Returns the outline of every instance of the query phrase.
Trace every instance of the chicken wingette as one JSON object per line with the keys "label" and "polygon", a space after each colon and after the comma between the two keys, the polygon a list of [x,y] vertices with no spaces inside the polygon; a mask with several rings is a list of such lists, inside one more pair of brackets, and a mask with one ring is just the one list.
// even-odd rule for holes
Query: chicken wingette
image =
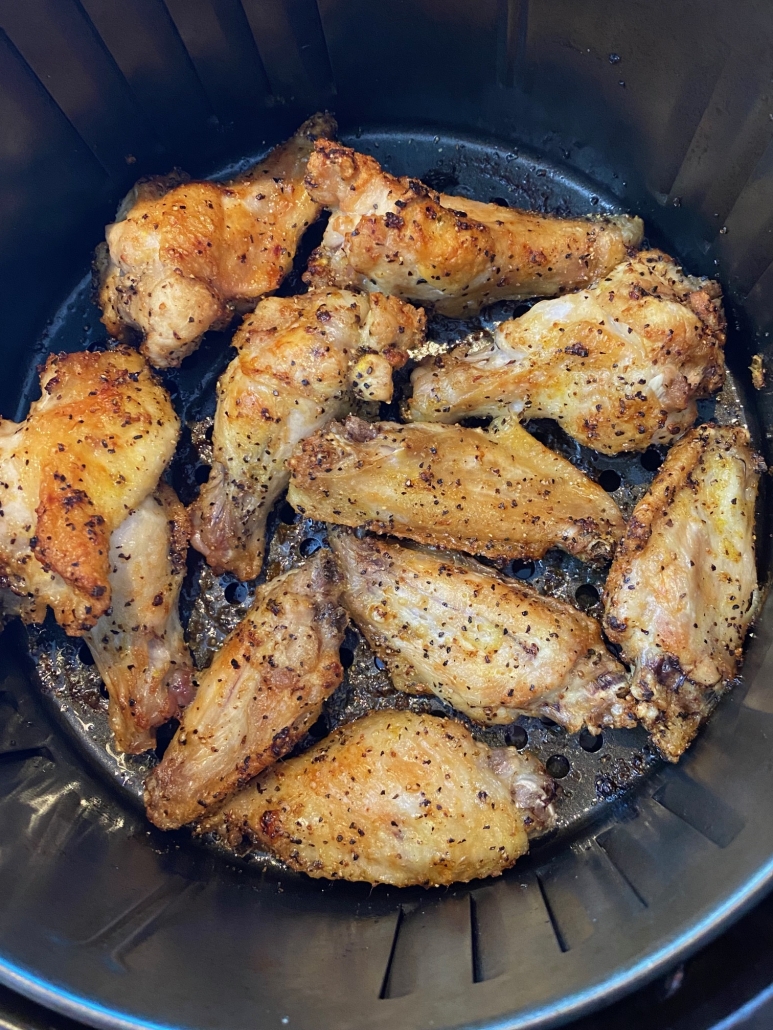
{"label": "chicken wingette", "polygon": [[624,215],[580,219],[557,218],[436,193],[415,179],[398,178],[385,172],[375,159],[325,139],[319,139],[309,160],[306,184],[312,199],[333,211],[320,246],[312,255],[304,279],[314,286],[353,287],[393,294],[451,316],[468,316],[494,301],[553,295],[594,282],[609,272],[642,240],[642,220]]}
{"label": "chicken wingette", "polygon": [[690,432],[672,448],[646,496],[636,506],[606,584],[604,625],[609,638],[620,646],[624,659],[633,666],[632,691],[635,712],[664,756],[675,762],[694,738],[700,724],[741,663],[743,640],[756,610],[758,595],[755,556],[755,504],[762,461],[751,449],[748,431],[744,427],[704,425]]}
{"label": "chicken wingette", "polygon": [[289,462],[291,477],[288,500],[299,512],[316,519],[382,533],[501,560],[539,557],[554,546],[586,560],[608,560],[625,528],[621,513],[607,493],[564,459],[542,445],[513,418],[496,423],[487,431],[434,424],[367,423],[350,415],[344,424],[333,423],[301,444]]}
{"label": "chicken wingette", "polygon": [[109,695],[109,721],[118,750],[137,754],[156,747],[156,728],[180,714],[181,708],[192,699],[192,660],[183,636],[178,610],[179,595],[186,569],[189,523],[186,511],[170,487],[163,484],[116,528],[109,541],[111,607],[84,636]]}
{"label": "chicken wingette", "polygon": [[23,423],[0,422],[0,587],[16,596],[15,608],[26,622],[42,622],[49,605],[61,626],[71,635],[79,635],[93,626],[111,605],[109,548],[111,534],[154,490],[176,446],[180,425],[169,398],[139,353],[121,346],[112,351],[51,355],[40,373],[41,394]]}
{"label": "chicken wingette", "polygon": [[161,829],[177,828],[200,817],[212,806],[218,805],[263,770],[292,749],[319,716],[323,703],[341,682],[343,671],[338,655],[347,619],[338,602],[343,585],[329,551],[320,551],[309,561],[259,587],[251,610],[226,640],[208,668],[198,674],[196,698],[183,713],[181,723],[162,760],[146,782],[145,800],[148,818]]}
{"label": "chicken wingette", "polygon": [[330,541],[344,577],[343,604],[377,655],[383,660],[396,688],[411,693],[432,692],[475,721],[485,724],[510,723],[521,714],[549,718],[574,733],[586,725],[591,731],[634,726],[625,670],[605,649],[598,622],[560,599],[543,596],[526,584],[505,579],[471,559],[402,545],[371,537],[359,538],[349,530],[331,530]]}
{"label": "chicken wingette", "polygon": [[99,276],[99,301],[108,333],[129,343],[139,336],[144,354],[157,367],[176,366],[195,349],[206,330],[227,326],[235,310],[250,310],[258,298],[277,289],[290,269],[299,240],[306,229],[319,215],[322,207],[309,196],[304,185],[306,164],[316,138],[336,132],[334,119],[318,113],[303,124],[291,139],[231,182],[191,182],[179,173],[140,181],[122,202],[115,222],[106,228],[106,241],[97,251],[96,264]]}
{"label": "chicken wingette", "polygon": [[290,867],[314,877],[429,887],[499,875],[528,850],[528,838],[551,827],[554,784],[535,757],[512,748],[491,748],[475,739],[458,721],[402,711],[378,711],[345,726],[302,755],[277,764],[201,824],[201,830],[216,832],[234,846],[241,844],[270,850]]}
{"label": "chicken wingette", "polygon": [[296,445],[330,420],[347,414],[355,397],[371,401],[392,400],[392,369],[406,363],[408,348],[418,346],[424,338],[424,312],[394,298],[332,290],[315,290],[297,297],[265,299],[244,322],[232,341],[238,353],[220,380],[214,426],[212,471],[193,509],[194,545],[217,572],[230,571],[246,581],[260,574],[265,550],[266,521],[273,505],[290,480],[286,462]]}
{"label": "chicken wingette", "polygon": [[646,251],[623,263],[590,288],[552,300],[540,301],[521,317],[500,323],[488,345],[463,345],[446,354],[426,358],[412,375],[413,394],[407,405],[408,417],[420,421],[454,422],[469,416],[516,414],[523,418],[555,418],[565,431],[581,443],[607,454],[645,449],[652,443],[670,443],[694,424],[697,414],[696,401],[719,389],[724,381],[724,321],[719,284],[685,276],[669,257],[657,251]]}

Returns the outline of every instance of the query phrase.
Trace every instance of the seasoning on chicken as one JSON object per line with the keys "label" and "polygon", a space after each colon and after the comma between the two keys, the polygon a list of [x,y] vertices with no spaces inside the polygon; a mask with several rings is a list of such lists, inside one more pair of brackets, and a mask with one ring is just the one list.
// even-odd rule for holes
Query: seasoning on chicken
{"label": "seasoning on chicken", "polygon": [[620,265],[594,287],[556,299],[541,301],[521,317],[499,324],[488,346],[463,345],[447,354],[427,358],[412,375],[413,395],[406,408],[411,419],[451,423],[469,416],[516,414],[524,418],[552,417],[577,441],[608,454],[631,450],[645,450],[651,443],[669,443],[693,425],[697,415],[696,400],[710,395],[723,385],[725,332],[719,284],[685,276],[669,257],[657,251],[645,251]]}
{"label": "seasoning on chicken", "polygon": [[688,434],[671,450],[647,494],[635,508],[606,584],[604,625],[609,638],[621,647],[624,659],[633,666],[632,690],[636,714],[665,758],[675,762],[694,738],[699,726],[740,666],[744,636],[755,613],[758,599],[754,543],[755,502],[762,462],[751,448],[748,431],[740,426],[702,425]]}
{"label": "seasoning on chicken", "polygon": [[344,576],[343,604],[378,656],[384,661],[395,687],[410,693],[433,693],[480,724],[511,723],[519,714],[549,718],[574,733],[586,725],[591,731],[634,726],[625,670],[605,649],[598,622],[562,600],[541,595],[526,584],[504,579],[473,560],[368,537],[359,539],[352,531],[338,529],[331,532],[330,541]]}
{"label": "seasoning on chicken", "polygon": [[449,316],[468,316],[493,301],[553,295],[594,282],[612,270],[643,237],[642,220],[625,215],[574,219],[545,216],[451,196],[439,195],[415,179],[395,177],[385,172],[374,159],[326,139],[319,139],[309,160],[306,184],[312,199],[333,211],[320,247],[313,253],[304,279],[311,284],[377,290],[411,300]]}
{"label": "seasoning on chicken", "polygon": [[186,568],[189,522],[186,511],[170,487],[163,484],[116,528],[109,541],[111,608],[84,636],[109,694],[109,722],[119,751],[137,754],[156,747],[156,728],[180,714],[181,708],[192,699],[192,663],[179,619],[178,600]]}
{"label": "seasoning on chicken", "polygon": [[343,584],[328,551],[320,551],[309,561],[259,588],[249,613],[226,640],[208,668],[196,676],[198,688],[194,701],[183,713],[181,724],[162,760],[146,782],[145,802],[149,819],[161,829],[177,828],[202,816],[210,806],[219,804],[295,746],[320,714],[323,703],[343,680],[339,652],[347,619],[338,602]]}
{"label": "seasoning on chicken", "polygon": [[336,133],[336,123],[330,116],[317,114],[304,123],[291,139],[231,182],[192,182],[179,173],[140,181],[124,200],[96,255],[103,321],[111,335],[131,343],[138,335],[147,358],[157,367],[175,367],[193,351],[207,329],[227,326],[235,310],[250,310],[258,298],[277,289],[291,267],[298,243],[308,225],[317,219],[322,207],[310,198],[303,183],[306,166],[315,138]]}
{"label": "seasoning on chicken", "polygon": [[347,414],[355,397],[371,401],[392,400],[392,369],[405,364],[408,348],[418,346],[424,338],[425,313],[408,304],[376,293],[368,295],[332,290],[319,290],[297,297],[265,299],[245,321],[232,342],[239,352],[220,380],[213,438],[214,464],[193,511],[194,545],[217,572],[229,570],[245,581],[259,575],[263,562],[267,519],[273,505],[290,480],[286,462],[296,445],[330,420]]}
{"label": "seasoning on chicken", "polygon": [[607,493],[564,459],[542,445],[512,418],[495,424],[487,431],[427,423],[408,425],[386,422],[372,424],[350,416],[344,424],[334,423],[301,444],[289,462],[291,477],[288,500],[299,512],[316,519],[356,527],[501,560],[540,557],[554,545],[585,560],[608,560],[625,529],[621,513]]}
{"label": "seasoning on chicken", "polygon": [[512,748],[491,748],[475,739],[459,721],[401,711],[377,711],[339,729],[304,754],[276,765],[201,824],[201,831],[215,831],[232,844],[268,849],[292,868],[314,877],[430,887],[501,874],[528,850],[528,838],[551,827],[554,784],[535,757]]}
{"label": "seasoning on chicken", "polygon": [[41,397],[32,404],[25,422],[0,421],[0,586],[19,597],[17,608],[25,622],[42,622],[49,605],[61,626],[73,636],[90,629],[111,605],[109,545],[111,534],[155,489],[176,445],[180,425],[168,396],[137,351],[121,347],[110,351],[51,355],[40,375]]}

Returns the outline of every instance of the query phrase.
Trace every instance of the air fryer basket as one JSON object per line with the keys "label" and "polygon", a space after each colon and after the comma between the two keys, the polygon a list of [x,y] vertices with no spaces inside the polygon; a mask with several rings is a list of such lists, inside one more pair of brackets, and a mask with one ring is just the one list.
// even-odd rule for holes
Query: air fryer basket
{"label": "air fryer basket", "polygon": [[[314,109],[334,109],[345,138],[374,153],[394,171],[438,175],[460,192],[491,183],[491,196],[583,207],[612,205],[643,215],[652,241],[672,251],[691,272],[719,276],[726,290],[729,321],[728,362],[766,459],[773,418],[770,390],[745,390],[752,353],[769,354],[768,329],[773,316],[773,96],[770,79],[773,11],[767,3],[567,0],[140,0],[0,0],[0,306],[5,374],[0,380],[0,412],[15,418],[24,413],[37,361],[48,348],[79,348],[102,336],[87,303],[87,261],[122,193],[141,175],[179,165],[202,176],[284,138]],[[773,687],[770,683],[773,606],[767,605],[753,633],[742,678],[680,765],[656,770],[498,880],[431,893],[314,882],[273,869],[239,866],[178,835],[158,834],[55,719],[40,693],[18,626],[0,636],[0,981],[94,1026],[263,1027],[350,1030],[552,1026],[629,989],[704,941],[766,889],[773,873]],[[763,579],[768,577],[770,510],[764,510],[759,535]],[[215,346],[201,350],[196,376],[216,354]]]}

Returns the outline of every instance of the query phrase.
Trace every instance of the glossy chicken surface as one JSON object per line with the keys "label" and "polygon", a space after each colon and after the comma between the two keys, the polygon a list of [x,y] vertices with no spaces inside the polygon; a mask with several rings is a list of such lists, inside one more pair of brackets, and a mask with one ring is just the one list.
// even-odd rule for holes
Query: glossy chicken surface
{"label": "glossy chicken surface", "polygon": [[310,284],[377,290],[411,300],[449,316],[466,316],[497,300],[549,296],[593,282],[608,273],[641,241],[643,230],[641,219],[625,216],[579,219],[561,219],[436,193],[415,179],[397,178],[384,171],[375,159],[323,138],[319,140],[309,161],[306,183],[312,199],[333,211],[320,247],[313,253],[305,278]]}
{"label": "glossy chicken surface", "polygon": [[742,656],[742,644],[757,604],[757,580],[754,549],[755,504],[760,472],[764,466],[751,448],[745,427],[706,425],[692,431],[673,447],[647,494],[635,508],[606,584],[605,628],[609,638],[621,647],[624,658],[634,667],[632,689],[637,717],[648,729],[656,745],[668,760],[676,761],[694,737],[701,722],[728,681],[735,676]]}
{"label": "glossy chicken surface", "polygon": [[177,828],[202,816],[210,806],[218,805],[268,766],[291,750],[318,717],[323,703],[341,682],[343,671],[338,656],[347,619],[338,602],[343,585],[329,552],[319,552],[312,559],[258,588],[253,606],[216,654],[210,666],[196,676],[197,692],[163,758],[146,783],[145,802],[149,819],[161,829]]}
{"label": "glossy chicken surface", "polygon": [[109,542],[111,608],[84,636],[109,695],[109,720],[118,750],[135,754],[156,747],[156,728],[176,716],[193,697],[193,667],[180,622],[177,602],[186,568],[189,522],[186,511],[170,487],[163,484],[115,529]]}
{"label": "glossy chicken surface", "polygon": [[110,562],[110,535],[153,492],[175,448],[180,425],[167,394],[138,353],[125,347],[106,352],[51,355],[40,373],[41,394],[22,423],[0,421],[0,586],[18,596],[18,608],[26,622],[41,622],[49,605],[61,626],[72,635],[79,635],[93,626],[111,605]]}
{"label": "glossy chicken surface", "polygon": [[604,453],[646,449],[652,443],[668,443],[694,425],[697,414],[696,401],[719,389],[724,381],[724,321],[719,284],[686,276],[665,254],[648,250],[621,264],[593,287],[534,305],[525,315],[499,324],[488,346],[460,346],[448,354],[427,358],[412,375],[413,395],[407,406],[410,419],[451,422],[470,416],[517,414],[524,418],[553,417],[575,440]]}
{"label": "glossy chicken surface", "polygon": [[140,181],[122,203],[115,222],[106,228],[106,241],[97,252],[102,319],[111,335],[130,341],[139,336],[148,359],[158,367],[176,366],[195,349],[207,329],[225,327],[236,309],[249,310],[259,297],[276,289],[291,268],[297,244],[307,227],[318,217],[322,207],[307,194],[303,178],[315,138],[336,133],[336,124],[330,116],[317,114],[308,120],[288,142],[276,148],[262,161],[229,183],[186,181],[179,173]]}
{"label": "glossy chicken surface", "polygon": [[485,724],[510,723],[520,714],[549,718],[573,732],[588,728],[628,727],[634,724],[625,669],[606,651],[598,622],[564,601],[541,595],[525,584],[503,578],[473,560],[366,537],[361,540],[349,530],[333,530],[330,541],[346,582],[342,602],[376,654],[385,662],[394,686],[409,693],[432,692],[477,722]]}
{"label": "glossy chicken surface", "polygon": [[343,727],[304,754],[275,765],[204,823],[202,829],[218,832],[233,845],[242,843],[270,850],[292,868],[316,877],[430,887],[500,874],[528,850],[528,834],[543,831],[551,825],[554,784],[534,757],[511,748],[492,748],[475,740],[465,727],[454,720],[398,711],[379,711]]}
{"label": "glossy chicken surface", "polygon": [[494,424],[488,432],[428,423],[408,425],[385,422],[372,424],[350,416],[344,424],[334,423],[302,443],[289,462],[292,473],[287,500],[300,512],[316,519],[411,539],[419,542],[503,560],[518,557],[540,557],[553,546],[588,560],[608,559],[625,528],[621,513],[607,493],[565,460],[541,444],[513,419]]}
{"label": "glossy chicken surface", "polygon": [[355,397],[370,401],[392,400],[392,371],[407,361],[407,349],[423,342],[424,312],[394,298],[332,290],[314,290],[303,296],[265,299],[245,321],[232,342],[239,352],[220,380],[214,428],[212,471],[193,509],[194,545],[218,573],[228,569],[244,581],[256,577],[261,570],[265,547],[266,522],[272,507],[290,480],[286,462],[297,444],[331,419],[347,415]]}

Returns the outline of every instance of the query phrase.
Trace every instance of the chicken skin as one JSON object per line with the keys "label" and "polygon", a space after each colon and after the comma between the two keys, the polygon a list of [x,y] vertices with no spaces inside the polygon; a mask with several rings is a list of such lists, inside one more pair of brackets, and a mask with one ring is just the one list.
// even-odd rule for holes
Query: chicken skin
{"label": "chicken skin", "polygon": [[344,575],[343,604],[378,656],[382,659],[396,688],[411,693],[432,692],[472,719],[483,724],[509,723],[521,714],[549,718],[571,731],[634,726],[625,670],[605,649],[598,622],[562,600],[544,596],[518,581],[505,580],[473,560],[356,535],[340,528],[331,532],[331,545]]}
{"label": "chicken skin", "polygon": [[314,877],[430,887],[499,875],[528,850],[528,837],[551,827],[554,784],[534,757],[511,748],[491,748],[476,740],[460,722],[404,711],[378,711],[345,726],[302,755],[276,765],[201,824],[204,831],[216,831],[234,846],[243,842],[256,848],[267,848],[292,868]]}
{"label": "chicken skin", "polygon": [[500,560],[540,557],[554,545],[582,559],[600,561],[610,558],[625,528],[621,513],[607,493],[564,459],[542,445],[512,418],[494,424],[488,432],[429,423],[408,425],[386,422],[372,424],[350,416],[344,424],[334,423],[301,444],[289,462],[291,477],[288,499],[295,509],[309,517],[352,527],[363,526],[372,531]]}
{"label": "chicken skin", "polygon": [[170,719],[179,716],[182,707],[192,699],[192,660],[183,637],[178,611],[178,601],[186,566],[189,524],[186,511],[170,487],[163,484],[115,529],[109,542],[111,608],[84,636],[109,695],[109,721],[119,751],[137,754],[155,747],[155,729]]}
{"label": "chicken skin", "polygon": [[143,352],[157,367],[175,367],[193,351],[207,329],[225,327],[236,309],[249,310],[260,296],[276,290],[290,269],[298,243],[308,225],[317,219],[322,207],[309,196],[302,181],[315,138],[336,133],[336,124],[330,116],[317,114],[308,120],[287,143],[276,148],[262,161],[229,183],[189,182],[181,173],[140,181],[123,201],[114,223],[106,228],[106,241],[97,252],[96,263],[100,279],[99,301],[108,333],[129,343],[139,335]]}
{"label": "chicken skin", "polygon": [[744,427],[703,425],[693,430],[673,447],[649,491],[635,509],[606,584],[604,625],[609,638],[621,647],[624,659],[633,666],[632,692],[637,715],[666,759],[676,761],[693,739],[700,724],[725,686],[736,674],[742,655],[742,644],[758,602],[754,541],[755,504],[760,472],[765,467],[751,448],[748,433]]}
{"label": "chicken skin", "polygon": [[693,425],[697,416],[696,401],[719,389],[724,381],[724,322],[719,284],[685,276],[669,257],[657,251],[645,251],[621,264],[594,287],[556,299],[541,301],[520,317],[499,324],[489,345],[481,347],[460,346],[448,354],[427,358],[412,375],[413,395],[406,408],[411,420],[453,422],[466,417],[515,413],[524,418],[553,417],[577,441],[606,454],[645,449],[652,443],[669,443]]}
{"label": "chicken skin", "polygon": [[469,316],[494,301],[553,295],[594,282],[612,270],[642,238],[642,220],[627,216],[575,219],[562,219],[435,193],[416,179],[397,178],[385,172],[374,159],[326,139],[319,139],[309,160],[306,184],[312,199],[333,211],[320,247],[313,254],[304,278],[309,284],[377,290],[411,300],[448,316]]}
{"label": "chicken skin", "polygon": [[323,703],[343,680],[339,652],[347,619],[338,602],[343,585],[330,553],[319,551],[311,560],[259,588],[251,610],[226,640],[209,668],[198,674],[196,698],[183,714],[181,724],[162,760],[146,782],[145,802],[149,819],[161,829],[174,829],[201,817],[208,808],[225,800],[269,765],[290,751],[320,715]]}
{"label": "chicken skin", "polygon": [[23,423],[0,421],[0,586],[19,597],[17,608],[26,622],[42,622],[49,605],[61,626],[71,635],[80,635],[92,627],[111,606],[110,561],[110,535],[154,490],[175,448],[180,426],[168,395],[136,351],[122,347],[112,351],[51,355],[40,373],[41,394]]}
{"label": "chicken skin", "polygon": [[390,401],[392,396],[392,370],[407,361],[407,349],[424,341],[424,312],[394,298],[332,290],[316,290],[298,297],[265,299],[245,321],[232,342],[239,352],[220,380],[213,436],[213,468],[193,509],[194,545],[218,573],[229,570],[245,581],[260,574],[265,550],[266,522],[272,506],[290,481],[286,462],[299,442],[323,426],[328,420],[348,414],[354,396],[367,400]]}

